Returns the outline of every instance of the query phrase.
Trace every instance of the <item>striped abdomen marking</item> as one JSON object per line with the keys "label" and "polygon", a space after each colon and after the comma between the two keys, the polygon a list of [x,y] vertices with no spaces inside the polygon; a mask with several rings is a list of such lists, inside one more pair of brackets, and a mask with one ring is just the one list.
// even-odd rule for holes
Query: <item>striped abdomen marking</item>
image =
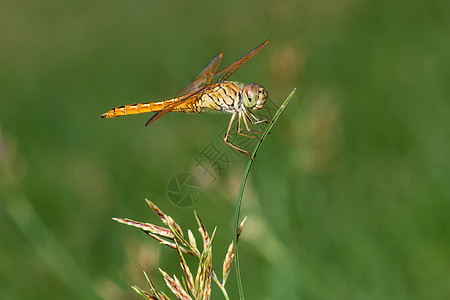
{"label": "striped abdomen marking", "polygon": [[138,114],[150,112],[156,112],[160,111],[179,99],[179,98],[172,99],[161,101],[150,102],[134,104],[121,106],[116,107],[101,115],[100,118],[107,118],[107,119],[121,116]]}

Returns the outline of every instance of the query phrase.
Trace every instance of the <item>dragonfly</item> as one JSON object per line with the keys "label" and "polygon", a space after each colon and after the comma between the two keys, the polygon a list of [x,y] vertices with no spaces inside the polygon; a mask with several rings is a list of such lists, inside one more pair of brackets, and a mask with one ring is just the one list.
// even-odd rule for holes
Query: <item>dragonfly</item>
{"label": "dragonfly", "polygon": [[[156,113],[144,124],[147,126],[153,123],[167,113],[171,112],[198,113],[207,110],[219,111],[232,114],[224,138],[225,143],[251,159],[248,151],[237,146],[229,141],[230,135],[230,131],[236,119],[238,120],[237,133],[242,136],[259,139],[255,134],[262,134],[262,132],[251,129],[249,124],[270,123],[269,119],[260,119],[251,112],[262,109],[268,96],[267,92],[260,84],[254,83],[245,85],[234,81],[227,81],[227,79],[247,61],[269,43],[269,39],[261,44],[227,67],[217,72],[216,72],[223,55],[222,53],[217,54],[186,87],[179,91],[174,98],[161,101],[146,102],[115,107],[100,116],[102,118],[110,119],[115,117],[145,113],[152,112]],[[247,133],[244,133],[241,126],[241,122],[243,122]]]}

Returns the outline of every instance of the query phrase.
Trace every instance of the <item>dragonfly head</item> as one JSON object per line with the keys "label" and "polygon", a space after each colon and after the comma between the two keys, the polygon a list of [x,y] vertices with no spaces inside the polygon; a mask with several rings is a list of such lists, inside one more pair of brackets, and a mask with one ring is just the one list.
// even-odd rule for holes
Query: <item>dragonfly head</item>
{"label": "dragonfly head", "polygon": [[244,91],[243,96],[243,102],[244,106],[253,110],[258,110],[262,109],[268,96],[267,92],[265,90],[261,85],[254,83],[245,86],[243,90]]}

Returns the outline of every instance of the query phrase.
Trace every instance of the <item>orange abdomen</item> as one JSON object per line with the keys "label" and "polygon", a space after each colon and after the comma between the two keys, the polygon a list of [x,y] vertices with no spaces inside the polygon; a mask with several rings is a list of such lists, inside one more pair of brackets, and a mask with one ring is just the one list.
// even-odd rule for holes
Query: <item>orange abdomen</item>
{"label": "orange abdomen", "polygon": [[101,115],[100,117],[108,119],[121,116],[138,114],[150,112],[157,112],[162,110],[178,99],[178,98],[171,99],[162,101],[149,102],[120,106],[116,107]]}

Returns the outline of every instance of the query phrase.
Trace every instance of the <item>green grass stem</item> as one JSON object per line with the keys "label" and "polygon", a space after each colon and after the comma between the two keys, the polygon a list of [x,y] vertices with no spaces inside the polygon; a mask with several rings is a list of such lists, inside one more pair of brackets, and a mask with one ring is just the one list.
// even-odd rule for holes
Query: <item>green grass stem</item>
{"label": "green grass stem", "polygon": [[262,143],[265,139],[287,105],[293,96],[296,91],[295,87],[274,115],[273,119],[264,132],[261,139],[257,144],[252,154],[251,153],[251,158],[248,162],[242,178],[237,200],[235,212],[235,221],[234,244],[235,258],[236,276],[238,288],[240,299],[245,299],[242,284],[240,273],[239,261],[238,257],[237,236],[239,225],[240,212],[242,201],[243,194],[248,175],[257,153]]}

